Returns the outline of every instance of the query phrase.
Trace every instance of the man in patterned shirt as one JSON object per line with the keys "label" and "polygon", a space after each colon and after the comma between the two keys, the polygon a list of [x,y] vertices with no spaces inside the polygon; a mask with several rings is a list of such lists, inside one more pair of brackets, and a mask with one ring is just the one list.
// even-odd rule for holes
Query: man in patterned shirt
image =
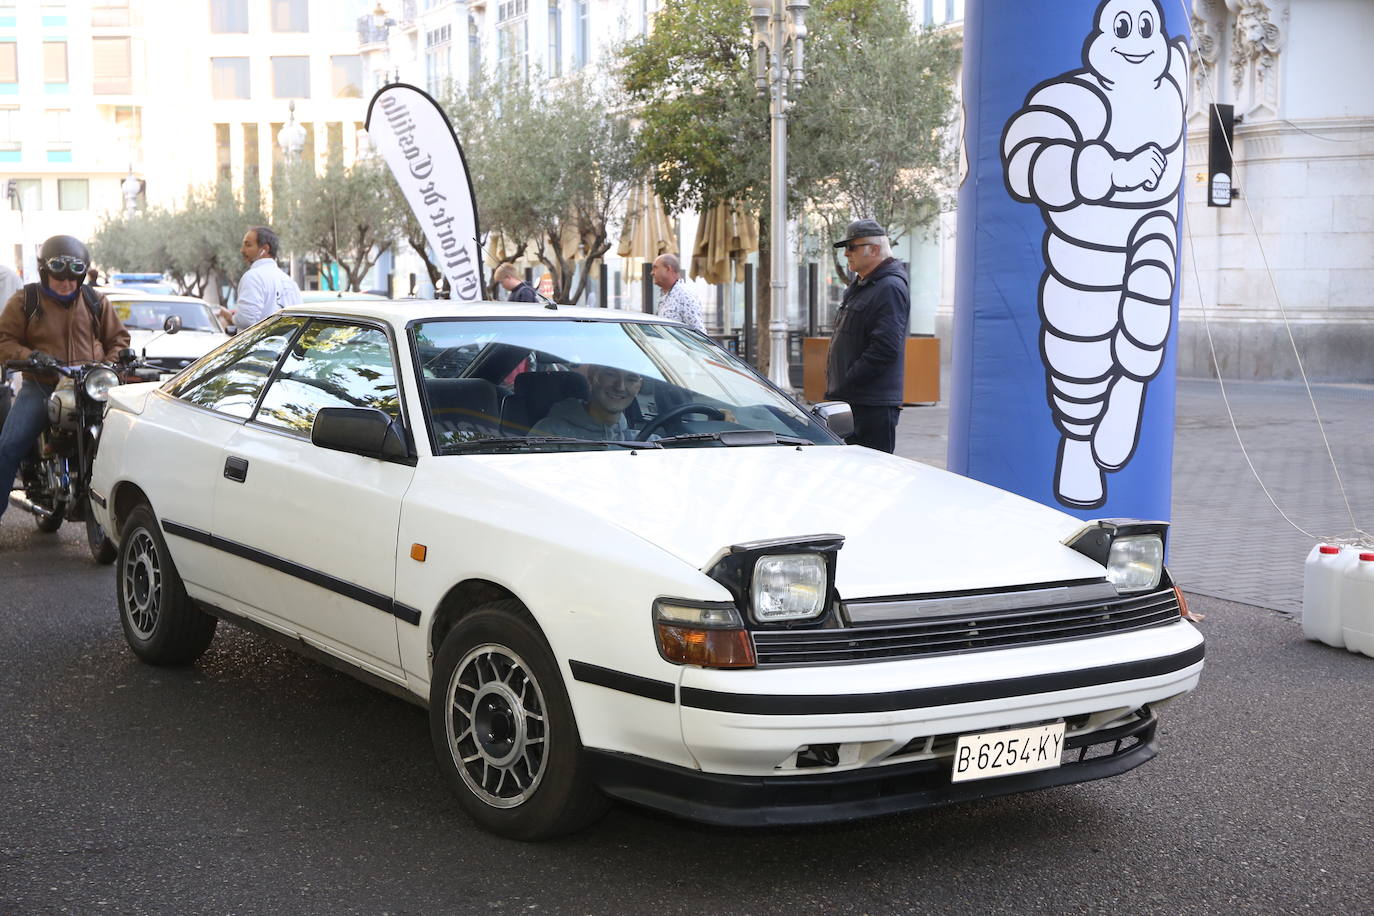
{"label": "man in patterned shirt", "polygon": [[705,331],[702,305],[695,291],[690,287],[682,276],[678,256],[671,254],[662,254],[654,262],[652,268],[653,282],[663,291],[658,310],[659,316],[680,322],[700,331]]}

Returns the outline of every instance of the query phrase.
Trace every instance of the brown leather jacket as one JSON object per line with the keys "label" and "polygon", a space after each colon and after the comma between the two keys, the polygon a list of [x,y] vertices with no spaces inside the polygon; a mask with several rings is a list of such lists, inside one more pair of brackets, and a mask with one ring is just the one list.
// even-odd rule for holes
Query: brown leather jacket
{"label": "brown leather jacket", "polygon": [[[81,292],[69,306],[46,295],[39,286],[39,310],[28,320],[24,312],[25,291],[22,287],[9,299],[0,315],[0,361],[27,359],[34,350],[40,350],[54,357],[64,365],[95,361],[112,361],[120,350],[129,346],[130,337],[107,297],[100,296],[100,320],[97,326]],[[56,379],[55,374],[45,374],[35,379],[51,385]],[[34,373],[24,372],[25,378],[34,378]]]}

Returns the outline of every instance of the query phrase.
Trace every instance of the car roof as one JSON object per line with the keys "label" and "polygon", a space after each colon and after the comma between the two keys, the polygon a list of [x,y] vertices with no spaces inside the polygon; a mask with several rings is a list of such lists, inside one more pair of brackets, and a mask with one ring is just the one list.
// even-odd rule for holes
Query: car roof
{"label": "car roof", "polygon": [[95,288],[97,292],[108,297],[112,300],[126,300],[130,299],[153,302],[183,302],[209,305],[205,300],[197,297],[151,293],[125,288],[103,286]]}
{"label": "car roof", "polygon": [[626,322],[653,322],[666,320],[652,314],[620,310],[559,305],[555,310],[538,303],[520,303],[497,301],[464,302],[448,300],[408,299],[396,300],[343,298],[338,300],[316,301],[282,309],[285,313],[342,315],[382,319],[398,325],[403,325],[413,320],[507,318],[602,320]]}

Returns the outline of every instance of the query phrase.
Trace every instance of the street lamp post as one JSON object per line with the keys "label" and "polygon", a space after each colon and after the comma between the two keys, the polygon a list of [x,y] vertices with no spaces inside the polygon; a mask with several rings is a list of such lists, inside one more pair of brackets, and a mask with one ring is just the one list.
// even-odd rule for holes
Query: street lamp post
{"label": "street lamp post", "polygon": [[770,101],[771,145],[770,191],[771,304],[769,380],[786,391],[791,389],[788,367],[786,303],[788,268],[787,245],[787,171],[786,128],[787,114],[792,104],[787,93],[799,90],[804,71],[805,16],[810,4],[807,0],[752,0],[751,15],[753,25],[755,82],[760,95],[768,94]]}
{"label": "street lamp post", "polygon": [[[292,168],[303,150],[306,136],[304,128],[294,118],[295,103],[293,99],[289,104],[289,120],[278,133],[276,140],[283,154],[287,173],[284,185],[290,181]],[[293,249],[290,258],[290,275],[299,287],[304,287],[304,265],[299,263]]]}

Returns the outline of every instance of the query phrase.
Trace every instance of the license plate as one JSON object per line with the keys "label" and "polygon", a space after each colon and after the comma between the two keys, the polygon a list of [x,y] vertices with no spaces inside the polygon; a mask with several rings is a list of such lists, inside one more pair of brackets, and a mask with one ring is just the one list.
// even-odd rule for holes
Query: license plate
{"label": "license plate", "polygon": [[958,741],[954,757],[952,782],[975,780],[1055,768],[1060,765],[1065,727],[1063,721],[1040,726],[961,736]]}

